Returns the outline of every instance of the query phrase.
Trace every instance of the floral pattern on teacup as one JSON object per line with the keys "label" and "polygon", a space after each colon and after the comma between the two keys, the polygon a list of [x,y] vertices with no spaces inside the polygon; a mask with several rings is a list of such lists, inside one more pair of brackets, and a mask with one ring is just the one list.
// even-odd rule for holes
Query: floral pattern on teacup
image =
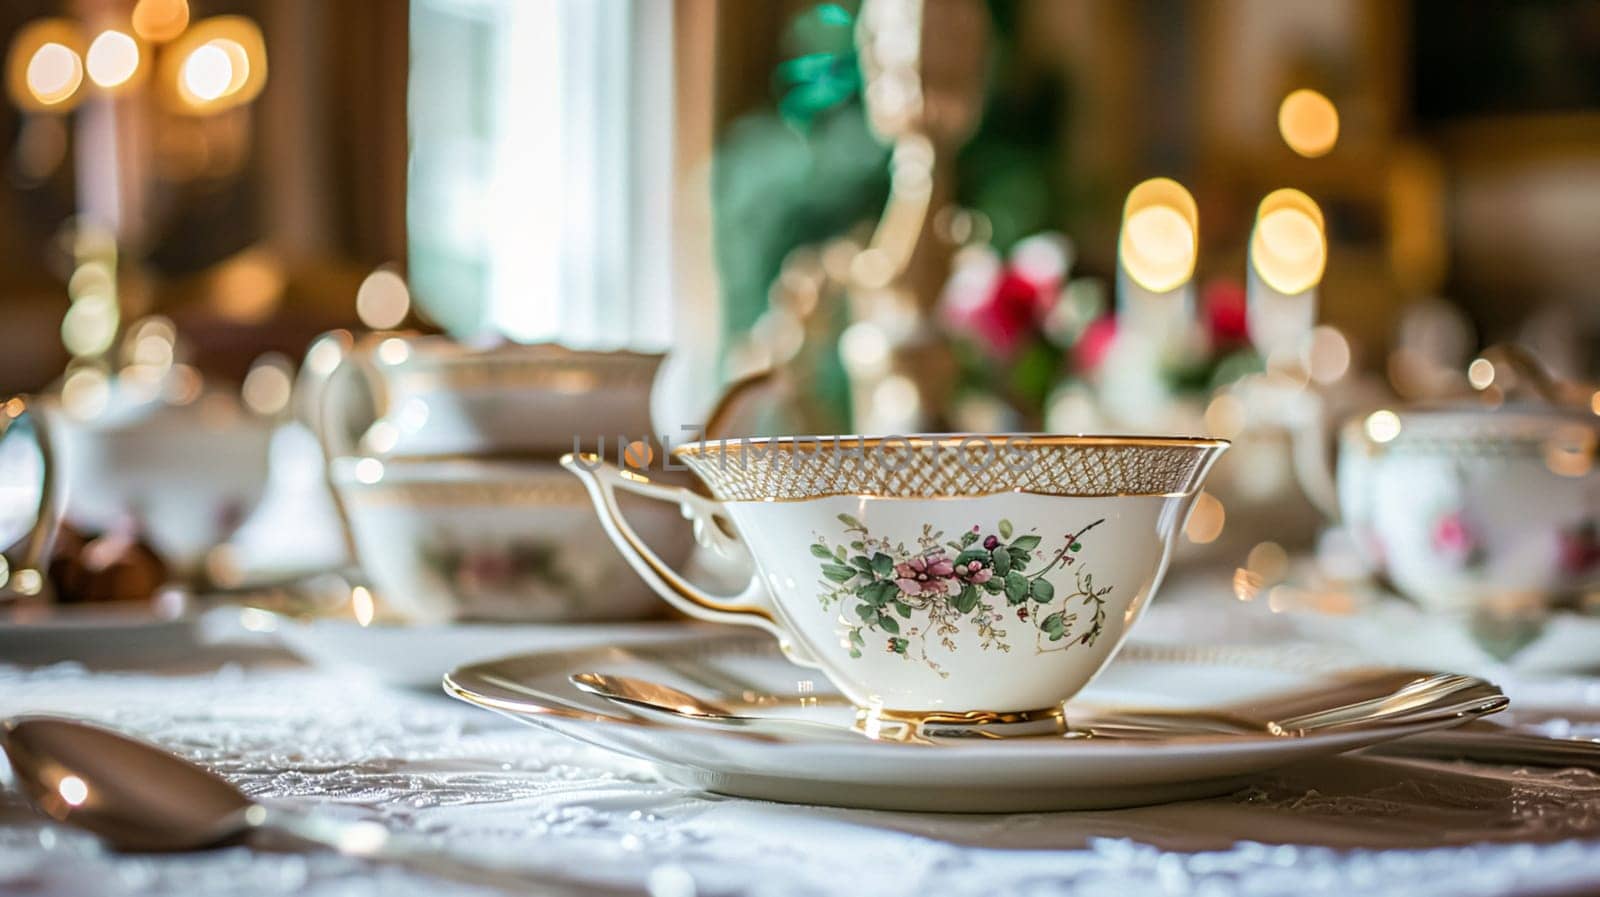
{"label": "floral pattern on teacup", "polygon": [[1430,530],[1430,544],[1436,556],[1457,567],[1479,566],[1483,558],[1483,547],[1474,527],[1469,522],[1464,511],[1460,509],[1451,509],[1436,515]]}
{"label": "floral pattern on teacup", "polygon": [[452,543],[427,545],[422,552],[423,563],[463,601],[470,606],[471,602],[514,596],[530,606],[555,605],[577,607],[585,597],[582,585],[563,562],[563,548],[558,544],[536,541],[515,541],[505,545],[465,547]]}
{"label": "floral pattern on teacup", "polygon": [[872,533],[858,518],[841,513],[845,536],[835,544],[819,533],[809,550],[820,562],[820,601],[825,610],[836,608],[850,656],[860,658],[872,639],[886,652],[920,660],[942,677],[949,675],[928,652],[929,640],[954,653],[964,624],[975,629],[981,650],[1012,651],[1010,621],[1013,617],[1033,635],[1037,653],[1066,650],[1076,644],[1092,646],[1104,632],[1106,598],[1113,586],[1096,586],[1092,573],[1083,568],[1083,536],[1105,521],[1101,518],[1065,535],[1048,547],[1036,532],[1017,534],[1011,521],[1003,519],[987,534],[977,524],[953,539],[926,523],[911,545]]}
{"label": "floral pattern on teacup", "polygon": [[1583,574],[1600,567],[1600,523],[1591,520],[1559,533],[1558,555],[1560,568],[1567,575]]}

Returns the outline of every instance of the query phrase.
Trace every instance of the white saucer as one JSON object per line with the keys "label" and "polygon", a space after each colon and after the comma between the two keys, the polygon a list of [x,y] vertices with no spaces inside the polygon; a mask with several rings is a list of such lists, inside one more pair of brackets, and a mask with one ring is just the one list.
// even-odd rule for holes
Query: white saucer
{"label": "white saucer", "polygon": [[312,665],[369,676],[387,685],[405,688],[437,689],[441,672],[479,658],[502,655],[509,651],[542,651],[567,650],[602,645],[664,642],[676,638],[692,638],[721,629],[679,623],[577,624],[463,623],[409,626],[376,624],[365,627],[352,620],[328,619],[304,621],[245,608],[245,627],[271,632],[282,645]]}
{"label": "white saucer", "polygon": [[[789,802],[914,811],[1007,812],[1126,806],[1225,794],[1251,775],[1295,762],[1469,721],[1504,706],[1504,697],[1488,683],[1476,683],[1483,702],[1456,715],[1320,730],[1295,737],[1249,734],[1176,735],[1129,740],[1048,736],[920,745],[826,736],[761,737],[692,723],[672,724],[636,716],[572,686],[568,677],[583,671],[646,678],[730,705],[780,695],[785,715],[836,723],[853,713],[828,682],[786,662],[769,639],[738,632],[655,645],[546,651],[464,666],[445,676],[446,693],[529,724],[543,726],[591,744],[651,762],[673,781],[718,793]],[[1307,651],[1130,645],[1068,709],[1107,708],[1173,711],[1295,705],[1307,710],[1340,704],[1339,687],[1375,672]]]}

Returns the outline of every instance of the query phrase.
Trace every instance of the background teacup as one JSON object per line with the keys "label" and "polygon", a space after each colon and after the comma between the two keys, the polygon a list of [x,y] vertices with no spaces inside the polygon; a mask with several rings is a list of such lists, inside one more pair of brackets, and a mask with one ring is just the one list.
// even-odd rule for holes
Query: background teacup
{"label": "background teacup", "polygon": [[[579,443],[646,437],[652,428],[648,405],[660,356],[626,352],[585,352],[554,345],[507,345],[479,350],[441,338],[376,334],[360,339],[336,330],[313,343],[302,370],[300,411],[324,447],[329,479],[353,555],[371,581],[386,609],[407,620],[491,619],[538,622],[637,619],[661,609],[618,557],[592,551],[603,533],[578,485],[553,460]],[[680,562],[692,543],[666,508],[643,507],[641,524],[664,554]]]}
{"label": "background teacup", "polygon": [[19,396],[0,403],[0,602],[14,598],[29,599],[45,595],[48,582],[44,574],[56,528],[60,502],[46,423],[33,407],[34,399]]}
{"label": "background teacup", "polygon": [[[457,619],[539,621],[595,621],[637,619],[659,614],[660,604],[617,554],[595,549],[606,538],[582,487],[551,461],[472,460],[424,461],[347,457],[333,460],[330,474],[348,520],[357,556],[387,610],[416,623]],[[662,556],[679,563],[687,555],[692,540],[671,507],[641,501],[633,510],[638,528]]]}
{"label": "background teacup", "polygon": [[1446,611],[1535,608],[1600,585],[1600,470],[1596,466],[1600,418],[1582,411],[1532,405],[1492,409],[1481,407],[1386,410],[1349,422],[1341,432],[1337,482],[1341,513],[1358,546],[1397,588],[1427,608]]}
{"label": "background teacup", "polygon": [[84,418],[52,401],[35,404],[51,435],[50,462],[63,494],[62,519],[82,532],[97,533],[130,529],[151,546],[173,574],[188,580],[200,576],[207,553],[226,540],[260,500],[267,483],[269,448],[275,421],[249,412],[231,393],[212,390],[183,405],[127,395],[114,381],[110,400],[101,412]]}
{"label": "background teacup", "polygon": [[[1227,442],[1215,438],[1000,436],[822,437],[712,441],[681,446],[675,452],[711,490],[716,500],[650,482],[589,455],[569,455],[561,462],[584,482],[613,541],[641,576],[678,609],[698,618],[761,627],[776,636],[794,661],[820,669],[864,711],[864,726],[954,718],[973,724],[1060,719],[1061,708],[1108,661],[1158,585],[1201,483]],[[625,492],[678,504],[703,543],[733,554],[747,549],[757,570],[742,593],[719,598],[693,586],[644,543],[617,503]]]}
{"label": "background teacup", "polygon": [[480,350],[440,337],[376,333],[358,340],[341,331],[321,336],[309,350],[302,383],[308,414],[333,457],[361,454],[381,457],[466,455],[553,456],[573,449],[575,434],[590,443],[597,435],[643,437],[649,432],[651,387],[664,356],[622,351],[580,351],[553,344],[506,344]]}

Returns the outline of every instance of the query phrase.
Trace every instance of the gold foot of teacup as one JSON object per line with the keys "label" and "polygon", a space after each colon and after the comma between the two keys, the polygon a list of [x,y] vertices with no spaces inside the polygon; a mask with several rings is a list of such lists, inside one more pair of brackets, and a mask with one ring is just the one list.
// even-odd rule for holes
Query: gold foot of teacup
{"label": "gold foot of teacup", "polygon": [[912,743],[931,738],[982,738],[993,739],[1047,735],[1063,735],[1067,732],[1066,719],[1061,706],[1035,710],[1011,712],[969,711],[962,712],[924,711],[901,711],[878,707],[858,707],[853,728],[868,737],[880,740]]}

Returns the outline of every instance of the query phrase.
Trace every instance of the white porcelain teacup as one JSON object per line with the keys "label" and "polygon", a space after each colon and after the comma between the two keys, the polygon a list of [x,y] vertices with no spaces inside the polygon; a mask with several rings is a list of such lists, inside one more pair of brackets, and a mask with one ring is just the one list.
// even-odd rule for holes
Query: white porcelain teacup
{"label": "white porcelain teacup", "polygon": [[0,601],[16,598],[28,599],[44,594],[47,583],[42,571],[50,556],[61,502],[59,482],[53,463],[47,423],[35,406],[36,399],[18,395],[0,403]]}
{"label": "white porcelain teacup", "polygon": [[1541,405],[1494,408],[1475,406],[1383,410],[1350,422],[1341,433],[1337,481],[1341,517],[1363,551],[1398,589],[1431,610],[1538,610],[1559,596],[1577,594],[1600,586],[1600,417],[1583,410]]}
{"label": "white porcelain teacup", "polygon": [[[348,457],[333,460],[328,471],[347,520],[354,550],[385,611],[406,622],[434,623],[460,619],[529,622],[636,620],[657,614],[661,604],[618,556],[592,550],[606,537],[582,487],[552,461],[459,459],[442,461]],[[672,507],[638,500],[630,510],[652,547],[676,564],[687,556],[692,541]]]}
{"label": "white porcelain teacup", "polygon": [[[1093,436],[952,435],[872,438],[855,436],[723,440],[682,445],[673,452],[708,486],[715,500],[616,468],[593,454],[569,454],[561,462],[584,481],[609,535],[638,573],[679,610],[702,619],[761,627],[775,636],[793,661],[820,670],[862,709],[862,726],[1060,725],[1063,707],[1109,660],[1159,584],[1205,475],[1228,443],[1219,439]],[[713,596],[695,587],[645,545],[617,505],[621,493],[635,493],[679,505],[702,543],[725,552],[748,551],[754,562],[753,578],[737,596]]]}
{"label": "white porcelain teacup", "polygon": [[387,457],[478,455],[551,457],[572,449],[574,434],[649,433],[651,390],[663,356],[623,351],[580,351],[553,344],[508,344],[486,348],[469,347],[443,337],[380,333],[358,339],[337,330],[316,339],[308,351],[302,382],[303,415],[321,438],[329,457],[364,455]]}
{"label": "white porcelain teacup", "polygon": [[261,500],[268,483],[270,445],[276,421],[249,411],[232,393],[215,389],[186,404],[171,404],[161,399],[131,395],[115,382],[111,388],[112,401],[98,414],[81,418],[55,400],[35,406],[49,425],[52,447],[50,460],[64,496],[62,520],[89,533],[113,531],[132,524],[178,578],[201,577],[209,552],[227,540]]}

